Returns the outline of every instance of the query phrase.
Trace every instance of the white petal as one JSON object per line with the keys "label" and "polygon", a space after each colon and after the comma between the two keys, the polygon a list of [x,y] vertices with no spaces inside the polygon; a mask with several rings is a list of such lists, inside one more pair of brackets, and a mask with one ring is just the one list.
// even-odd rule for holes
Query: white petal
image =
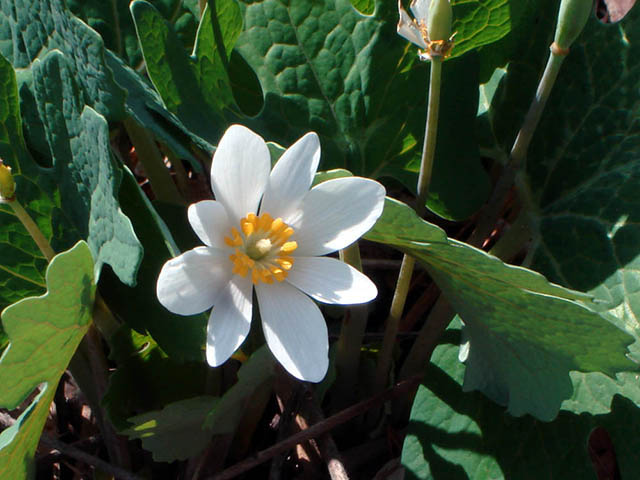
{"label": "white petal", "polygon": [[207,247],[198,247],[166,262],[163,267],[158,278],[156,292],[160,303],[171,312],[182,315],[193,315],[204,311],[211,307],[221,290],[225,287],[231,276],[232,265],[228,257],[228,251],[225,251]]}
{"label": "white petal", "polygon": [[428,19],[429,6],[432,0],[412,0],[410,7],[415,19],[419,22],[421,21],[426,24]]}
{"label": "white petal", "polygon": [[191,226],[202,242],[208,246],[220,248],[228,248],[224,242],[224,237],[230,234],[232,224],[230,223],[224,206],[219,202],[211,200],[204,200],[189,206],[188,211],[188,218]]}
{"label": "white petal", "polygon": [[328,367],[328,335],[325,321],[317,305],[307,296],[289,284],[284,282],[271,284],[256,284],[256,290],[265,338],[269,347],[277,359],[289,373],[299,379],[312,382],[320,382],[326,374]]}
{"label": "white petal", "polygon": [[245,339],[249,332],[252,314],[252,283],[249,277],[245,278],[235,275],[217,298],[213,309],[210,315],[207,330],[207,341],[206,352],[207,362],[214,367],[221,365],[238,349]]}
{"label": "white petal", "polygon": [[211,179],[213,191],[217,200],[221,202],[227,210],[231,221],[238,221],[249,213],[257,213],[259,202],[268,181],[270,169],[270,154],[264,141],[261,137],[245,127],[238,125],[232,125],[225,133],[219,143],[213,158],[211,172]]}
{"label": "white petal", "polygon": [[296,257],[294,264],[286,279],[290,283],[318,301],[335,304],[359,304],[373,300],[377,295],[377,289],[375,285],[368,277],[349,265],[335,258],[323,257]]}
{"label": "white petal", "polygon": [[320,160],[320,145],[318,136],[312,132],[304,136],[286,150],[273,168],[261,205],[261,212],[268,212],[275,218],[280,217],[284,218],[294,211],[310,188]]}
{"label": "white petal", "polygon": [[400,0],[398,5],[399,11],[399,21],[397,25],[397,33],[412,43],[422,48],[427,48],[427,46],[423,39],[420,31],[404,9],[402,8]]}
{"label": "white petal", "polygon": [[382,212],[384,203],[385,191],[384,187],[376,181],[359,177],[348,177],[326,181],[313,188],[305,197],[298,212],[285,221],[295,229],[293,239],[299,244],[293,256],[315,256],[324,255],[345,247],[354,242],[372,227]]}

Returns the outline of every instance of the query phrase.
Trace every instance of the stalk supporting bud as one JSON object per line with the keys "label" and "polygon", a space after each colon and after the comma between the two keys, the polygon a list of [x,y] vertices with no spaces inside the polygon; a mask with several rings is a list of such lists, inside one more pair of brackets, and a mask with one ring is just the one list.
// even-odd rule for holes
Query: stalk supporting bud
{"label": "stalk supporting bud", "polygon": [[447,41],[451,38],[452,22],[452,8],[449,0],[431,0],[430,3],[427,24],[427,32],[431,41]]}
{"label": "stalk supporting bud", "polygon": [[560,6],[557,25],[554,39],[554,43],[558,52],[565,55],[568,53],[569,49],[584,28],[591,12],[593,8],[593,0],[562,0]]}
{"label": "stalk supporting bud", "polygon": [[0,158],[0,200],[10,201],[13,200],[15,192],[15,182],[9,166],[5,165]]}

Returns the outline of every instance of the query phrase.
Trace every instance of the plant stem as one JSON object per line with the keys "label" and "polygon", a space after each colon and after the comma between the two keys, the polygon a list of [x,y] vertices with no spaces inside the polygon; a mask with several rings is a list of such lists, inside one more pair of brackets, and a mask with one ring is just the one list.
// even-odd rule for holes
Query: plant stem
{"label": "plant stem", "polygon": [[142,164],[146,175],[149,180],[152,189],[157,199],[162,202],[174,204],[183,205],[184,201],[180,194],[176,185],[173,181],[169,172],[164,163],[163,158],[154,140],[145,128],[139,125],[132,118],[127,118],[122,122],[132,143],[135,147],[138,158]]}
{"label": "plant stem", "polygon": [[526,115],[522,126],[511,150],[508,162],[496,185],[489,201],[480,213],[477,227],[468,241],[472,245],[478,247],[490,233],[499,217],[506,197],[510,190],[519,171],[524,170],[526,165],[526,154],[553,86],[556,80],[565,56],[552,48],[543,74],[538,86],[535,96]]}
{"label": "plant stem", "polygon": [[22,206],[15,196],[12,200],[4,200],[4,202],[10,205],[14,212],[49,263],[55,255],[55,253],[48,241],[44,236],[39,228],[28,213]]}
{"label": "plant stem", "polygon": [[416,212],[421,216],[426,212],[426,201],[432,176],[434,155],[436,144],[440,102],[442,59],[435,57],[431,63],[428,105],[427,117],[423,145],[423,150],[418,181]]}
{"label": "plant stem", "polygon": [[[336,379],[335,388],[337,393],[333,408],[339,408],[353,400],[355,392],[353,387],[357,382],[360,360],[360,354],[367,321],[367,305],[357,305],[349,308],[344,315],[337,344],[336,359],[336,367],[339,374]],[[362,272],[362,263],[358,244],[357,242],[338,252],[341,260]]]}
{"label": "plant stem", "polygon": [[[442,59],[434,58],[431,63],[427,115],[420,170],[418,181],[418,192],[415,209],[418,215],[422,216],[426,210],[426,203],[432,174],[436,143],[440,101]],[[392,358],[393,349],[396,339],[399,323],[405,306],[415,262],[414,258],[404,254],[389,314],[386,323],[382,347],[379,355],[374,386],[376,392],[381,391],[386,384]]]}

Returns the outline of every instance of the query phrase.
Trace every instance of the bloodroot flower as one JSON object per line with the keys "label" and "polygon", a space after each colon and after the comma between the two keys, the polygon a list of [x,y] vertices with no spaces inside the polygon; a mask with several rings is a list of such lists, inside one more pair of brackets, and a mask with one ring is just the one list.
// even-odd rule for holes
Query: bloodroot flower
{"label": "bloodroot flower", "polygon": [[413,20],[402,6],[402,1],[398,0],[399,21],[397,27],[398,34],[419,47],[419,57],[423,62],[437,58],[446,58],[450,55],[455,34],[451,35],[452,19],[452,9],[449,0],[412,0],[410,8],[415,18]]}
{"label": "bloodroot flower", "polygon": [[328,366],[328,336],[325,321],[318,307],[311,299],[330,304],[357,304],[370,301],[377,296],[377,288],[365,275],[335,258],[321,257],[351,244],[372,227],[382,212],[385,190],[378,182],[360,177],[352,177],[329,180],[310,189],[320,158],[320,145],[316,133],[308,133],[286,150],[272,170],[269,150],[263,139],[245,127],[234,125],[226,131],[213,157],[211,181],[216,201],[206,200],[191,205],[188,210],[189,223],[205,246],[198,247],[168,261],[163,267],[157,282],[157,298],[170,311],[183,315],[197,314],[214,306],[208,321],[206,353],[208,364],[218,366],[225,362],[243,342],[249,332],[255,291],[266,341],[273,354],[289,373],[302,380],[318,382],[325,376]]}

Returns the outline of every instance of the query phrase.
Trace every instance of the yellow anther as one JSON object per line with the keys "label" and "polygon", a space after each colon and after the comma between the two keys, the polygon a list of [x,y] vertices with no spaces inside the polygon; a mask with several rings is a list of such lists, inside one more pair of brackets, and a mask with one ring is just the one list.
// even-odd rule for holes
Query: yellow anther
{"label": "yellow anther", "polygon": [[289,242],[284,243],[280,249],[280,253],[281,252],[285,254],[289,254],[296,250],[297,248],[297,242],[293,241],[289,241]]}
{"label": "yellow anther", "polygon": [[262,231],[268,231],[273,221],[273,219],[268,213],[264,213],[262,214],[261,214],[258,220],[258,229]]}
{"label": "yellow anther", "polygon": [[225,244],[226,244],[231,247],[238,247],[242,245],[243,243],[242,239],[236,227],[232,227],[231,233],[231,237],[227,236],[224,237]]}
{"label": "yellow anther", "polygon": [[293,263],[293,259],[290,257],[286,257],[282,258],[278,258],[274,261],[280,265],[283,270],[290,270],[292,267]]}
{"label": "yellow anther", "polygon": [[243,232],[245,236],[246,237],[250,236],[254,231],[255,229],[254,225],[251,221],[243,220],[245,221],[241,221],[241,227]]}
{"label": "yellow anther", "polygon": [[260,270],[259,270],[262,281],[268,284],[274,283],[273,282],[273,277],[270,271],[265,268]]}
{"label": "yellow anther", "polygon": [[280,282],[284,280],[288,273],[279,268],[273,267],[272,266],[271,271],[272,275],[276,278],[276,280]]}
{"label": "yellow anther", "polygon": [[281,218],[277,218],[272,222],[271,227],[272,234],[277,232],[286,227],[286,225]]}

